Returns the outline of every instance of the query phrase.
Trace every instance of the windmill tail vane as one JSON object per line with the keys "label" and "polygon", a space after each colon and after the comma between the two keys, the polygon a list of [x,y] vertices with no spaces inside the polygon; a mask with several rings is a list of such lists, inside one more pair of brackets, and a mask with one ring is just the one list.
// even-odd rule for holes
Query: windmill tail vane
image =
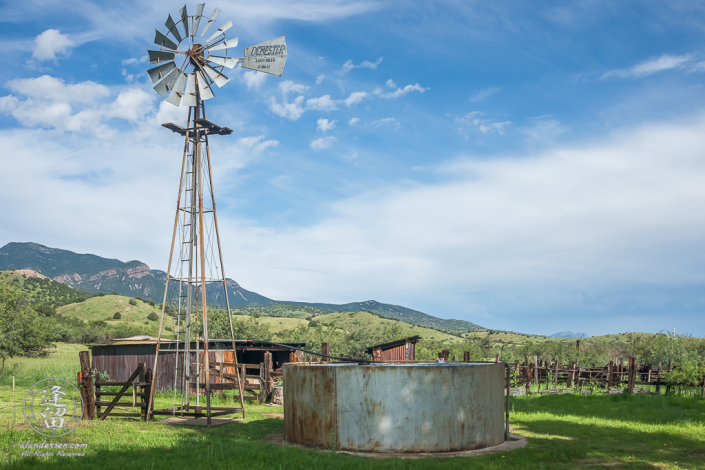
{"label": "windmill tail vane", "polygon": [[[155,414],[206,418],[209,427],[213,416],[240,414],[245,418],[244,387],[246,380],[239,366],[221,247],[221,240],[218,228],[208,137],[212,135],[227,135],[233,132],[227,127],[221,127],[206,119],[204,101],[215,97],[214,83],[219,89],[231,81],[223,71],[240,65],[245,69],[281,76],[287,59],[287,45],[283,36],[246,48],[242,57],[235,54],[239,39],[225,36],[234,26],[231,20],[219,24],[220,9],[215,8],[210,16],[204,16],[205,4],[198,4],[194,14],[189,14],[186,4],[175,17],[168,15],[162,31],[156,29],[154,43],[159,49],[148,50],[150,68],[146,71],[154,84],[153,89],[171,105],[189,107],[188,120],[185,128],[173,123],[161,125],[185,138],[177,204],[153,369],[156,384],[160,387],[158,371],[160,348],[173,355],[173,384],[161,384],[162,388],[173,387],[174,393],[173,407],[159,410],[153,409],[153,386],[150,390],[147,418]],[[212,376],[219,381],[217,390],[238,390],[240,408],[218,408],[214,413],[211,405]],[[226,342],[209,339],[209,313],[214,310],[227,314],[230,338]],[[165,341],[161,336],[169,321],[177,341]],[[193,388],[197,397],[195,407],[190,403]],[[206,398],[205,414],[201,406],[201,394]],[[178,406],[177,391],[182,392]],[[214,335],[223,335],[224,331],[215,331]],[[216,363],[209,359],[215,353]]]}

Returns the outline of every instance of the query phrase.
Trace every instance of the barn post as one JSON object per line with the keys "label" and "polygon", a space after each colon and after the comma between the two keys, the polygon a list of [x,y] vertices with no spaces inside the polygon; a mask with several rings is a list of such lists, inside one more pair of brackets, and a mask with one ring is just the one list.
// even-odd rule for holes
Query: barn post
{"label": "barn post", "polygon": [[[329,356],[330,352],[329,343],[323,341],[322,346],[322,354],[325,356]],[[322,357],[322,361],[327,363],[331,360],[327,357]]]}
{"label": "barn post", "polygon": [[91,373],[90,366],[89,351],[80,351],[79,354],[81,373],[80,393],[84,403],[83,415],[83,419],[94,419],[95,415],[95,404],[93,383],[93,379]]}

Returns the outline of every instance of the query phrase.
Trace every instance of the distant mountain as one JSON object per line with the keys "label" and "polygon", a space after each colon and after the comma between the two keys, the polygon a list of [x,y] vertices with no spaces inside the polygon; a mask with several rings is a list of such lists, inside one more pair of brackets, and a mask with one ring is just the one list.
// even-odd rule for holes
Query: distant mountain
{"label": "distant mountain", "polygon": [[452,333],[465,333],[483,328],[478,325],[467,321],[451,319],[442,319],[414,310],[405,307],[389,304],[381,303],[373,300],[369,300],[364,302],[356,302],[343,304],[310,303],[298,302],[284,302],[295,305],[304,305],[313,307],[330,312],[336,312],[340,311],[347,312],[369,311],[384,317],[422,326]]}
{"label": "distant mountain", "polygon": [[[163,297],[166,272],[158,270],[152,270],[145,264],[137,260],[125,262],[114,259],[109,259],[90,254],[79,254],[66,250],[51,248],[35,243],[21,243],[11,242],[0,249],[0,270],[17,269],[32,269],[54,280],[78,289],[93,293],[106,293],[117,292],[121,295],[133,297],[138,296],[161,303]],[[335,304],[277,301],[247,290],[231,279],[226,279],[227,295],[232,307],[265,307],[277,304],[287,304],[309,306],[329,312],[353,312],[366,310],[387,318],[394,319],[452,333],[464,333],[482,328],[471,322],[451,319],[445,320],[414,310],[400,306],[381,303],[373,300],[342,304]],[[214,284],[210,284],[212,298],[220,305],[225,304],[222,292]]]}
{"label": "distant mountain", "polygon": [[555,333],[551,335],[550,336],[550,337],[557,338],[587,338],[590,336],[582,332],[574,333],[570,331],[564,331],[562,332]]}

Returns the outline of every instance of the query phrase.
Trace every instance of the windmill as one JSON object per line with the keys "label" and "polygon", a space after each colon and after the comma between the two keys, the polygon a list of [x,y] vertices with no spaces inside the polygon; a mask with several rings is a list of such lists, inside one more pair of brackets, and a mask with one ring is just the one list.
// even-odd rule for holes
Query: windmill
{"label": "windmill", "polygon": [[[211,424],[211,367],[209,361],[208,311],[210,299],[216,298],[227,315],[235,365],[234,374],[240,397],[240,408],[218,408],[216,415],[240,414],[245,418],[243,380],[238,363],[217,220],[209,147],[209,135],[231,135],[232,129],[219,126],[206,119],[205,101],[215,97],[214,84],[219,88],[227,84],[230,79],[223,73],[225,68],[232,69],[240,63],[243,68],[274,75],[281,76],[287,57],[286,42],[284,36],[244,49],[244,57],[238,57],[232,52],[238,43],[238,38],[227,39],[226,34],[233,26],[231,19],[221,24],[217,21],[221,9],[215,8],[209,18],[203,15],[205,4],[198,4],[194,15],[189,15],[186,5],[180,10],[177,22],[169,14],[165,23],[166,33],[156,30],[154,43],[159,46],[159,50],[149,50],[149,63],[157,65],[147,71],[154,85],[153,89],[171,105],[189,107],[186,128],[170,123],[161,125],[185,138],[176,213],[164,293],[153,371],[156,379],[161,345],[174,353],[174,403],[171,409],[153,410],[154,413],[187,416],[202,416],[200,404],[201,388],[205,393],[207,423]],[[162,335],[165,324],[165,314],[171,314],[177,342],[163,342]],[[195,337],[196,383],[192,382],[191,362],[194,333]],[[194,385],[196,389],[196,408],[190,406],[190,390]],[[147,419],[152,411],[153,387],[149,399]],[[177,405],[177,390],[181,390],[181,404]],[[220,364],[221,377],[224,366],[223,360]],[[204,345],[201,357],[200,339]]]}

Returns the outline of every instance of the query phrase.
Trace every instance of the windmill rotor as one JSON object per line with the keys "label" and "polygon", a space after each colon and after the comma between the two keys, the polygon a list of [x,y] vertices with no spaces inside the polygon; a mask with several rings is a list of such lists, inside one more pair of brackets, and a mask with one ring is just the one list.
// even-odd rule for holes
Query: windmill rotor
{"label": "windmill rotor", "polygon": [[[217,7],[209,17],[203,15],[205,3],[197,5],[195,14],[189,15],[186,4],[179,11],[178,16],[173,17],[169,13],[165,22],[166,32],[156,30],[154,44],[158,46],[159,50],[148,50],[150,64],[158,64],[147,70],[156,92],[169,103],[176,106],[196,106],[195,95],[197,90],[202,101],[215,97],[213,83],[219,88],[231,81],[224,72],[224,68],[233,69],[240,63],[243,68],[274,75],[281,76],[287,57],[286,42],[284,36],[244,49],[244,56],[237,56],[234,51],[240,41],[237,37],[229,38],[225,34],[234,26],[232,20],[228,20],[221,24],[217,22],[221,10]],[[209,19],[202,25],[203,18]]]}

